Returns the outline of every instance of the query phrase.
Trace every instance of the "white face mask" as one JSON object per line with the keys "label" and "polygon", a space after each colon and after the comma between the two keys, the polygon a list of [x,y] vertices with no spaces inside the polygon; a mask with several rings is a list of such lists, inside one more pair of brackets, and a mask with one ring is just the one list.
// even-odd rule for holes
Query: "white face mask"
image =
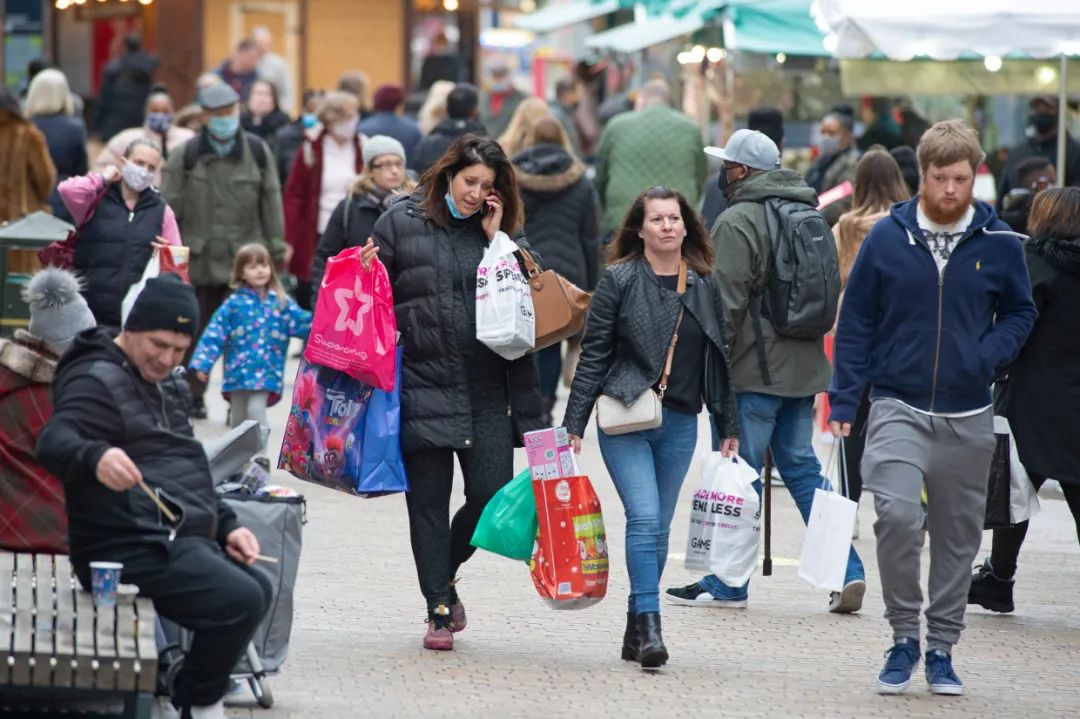
{"label": "white face mask", "polygon": [[335,137],[342,141],[349,140],[355,137],[357,133],[357,121],[354,119],[348,119],[336,123],[331,126],[330,131]]}
{"label": "white face mask", "polygon": [[141,192],[152,186],[154,179],[154,174],[148,169],[135,164],[129,161],[125,163],[121,171],[121,176],[124,182],[133,190],[137,192]]}

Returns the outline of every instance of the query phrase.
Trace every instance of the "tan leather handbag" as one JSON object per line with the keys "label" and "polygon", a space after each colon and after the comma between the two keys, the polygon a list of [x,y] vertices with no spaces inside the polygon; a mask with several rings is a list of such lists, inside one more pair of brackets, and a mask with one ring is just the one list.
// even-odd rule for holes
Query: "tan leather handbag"
{"label": "tan leather handbag", "polygon": [[581,332],[585,324],[591,293],[582,290],[551,269],[542,271],[528,251],[520,249],[531,290],[535,316],[535,335],[534,352],[557,343]]}

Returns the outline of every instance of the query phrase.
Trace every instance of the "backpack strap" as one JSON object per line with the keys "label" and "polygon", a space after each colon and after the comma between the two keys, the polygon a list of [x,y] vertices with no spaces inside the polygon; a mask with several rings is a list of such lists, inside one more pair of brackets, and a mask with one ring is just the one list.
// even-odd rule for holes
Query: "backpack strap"
{"label": "backpack strap", "polygon": [[265,171],[267,164],[267,148],[263,140],[255,134],[244,131],[244,135],[260,172]]}
{"label": "backpack strap", "polygon": [[183,166],[186,173],[190,173],[197,163],[201,145],[201,135],[196,135],[187,141],[183,148]]}
{"label": "backpack strap", "polygon": [[766,351],[764,345],[764,338],[762,320],[762,311],[765,293],[769,283],[769,275],[775,271],[775,263],[779,248],[781,225],[779,218],[779,199],[770,197],[763,202],[766,222],[766,231],[770,239],[771,255],[768,267],[765,270],[760,287],[751,293],[748,307],[755,337],[756,352],[760,371],[765,385],[769,387],[772,383],[771,374],[769,370]]}

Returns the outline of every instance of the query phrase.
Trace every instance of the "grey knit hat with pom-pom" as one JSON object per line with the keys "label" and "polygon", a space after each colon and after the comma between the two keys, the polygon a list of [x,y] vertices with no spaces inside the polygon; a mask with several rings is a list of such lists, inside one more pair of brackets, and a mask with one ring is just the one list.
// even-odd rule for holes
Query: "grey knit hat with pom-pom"
{"label": "grey knit hat with pom-pom", "polygon": [[34,275],[23,289],[23,298],[30,310],[29,333],[49,344],[58,355],[67,350],[80,332],[96,325],[96,321],[80,291],[79,279],[69,271],[54,267],[47,267]]}

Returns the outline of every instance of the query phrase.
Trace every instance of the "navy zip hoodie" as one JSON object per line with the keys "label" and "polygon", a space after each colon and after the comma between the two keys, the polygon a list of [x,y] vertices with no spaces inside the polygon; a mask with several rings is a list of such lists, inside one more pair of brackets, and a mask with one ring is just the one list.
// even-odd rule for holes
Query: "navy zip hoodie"
{"label": "navy zip hoodie", "polygon": [[1036,317],[1020,236],[1010,230],[987,203],[975,201],[973,220],[954,248],[944,271],[940,273],[917,222],[918,198],[893,206],[889,216],[875,223],[857,257],[847,286],[835,340],[835,371],[829,394],[832,421],[853,422],[864,385],[871,384],[871,398],[892,397],[920,410],[943,413],[968,411],[991,405],[991,386],[996,371],[1011,362],[1024,344]]}

